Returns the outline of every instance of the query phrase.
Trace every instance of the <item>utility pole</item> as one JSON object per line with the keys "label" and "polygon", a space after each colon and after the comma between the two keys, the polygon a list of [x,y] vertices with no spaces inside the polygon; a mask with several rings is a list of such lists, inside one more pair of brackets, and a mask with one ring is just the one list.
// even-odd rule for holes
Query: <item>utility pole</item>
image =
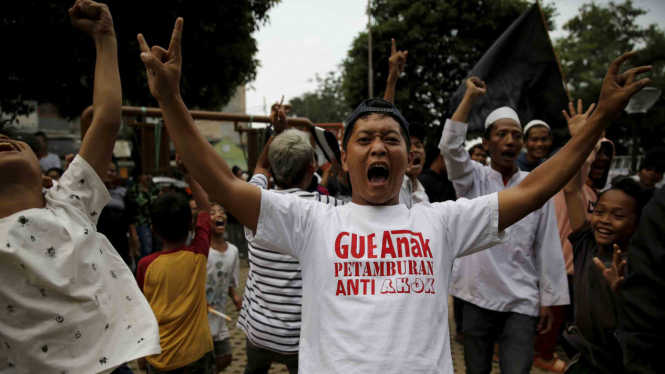
{"label": "utility pole", "polygon": [[371,19],[371,0],[368,0],[368,5],[367,9],[368,17],[368,63],[368,83],[369,99],[374,98],[373,89],[373,73],[372,50],[372,42]]}

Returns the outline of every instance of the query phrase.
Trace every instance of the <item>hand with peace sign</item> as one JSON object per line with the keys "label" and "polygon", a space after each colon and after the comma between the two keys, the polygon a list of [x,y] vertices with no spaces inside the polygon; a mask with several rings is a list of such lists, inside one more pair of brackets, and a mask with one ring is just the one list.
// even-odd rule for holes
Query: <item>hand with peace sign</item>
{"label": "hand with peace sign", "polygon": [[650,80],[647,78],[635,81],[636,75],[647,72],[651,70],[651,66],[643,66],[630,69],[620,74],[621,65],[630,58],[634,56],[637,52],[633,51],[623,54],[612,62],[604,79],[603,82],[597,108],[593,115],[599,115],[604,121],[612,121],[616,119],[627,105],[631,97],[648,85]]}
{"label": "hand with peace sign", "polygon": [[168,50],[156,45],[150,48],[141,33],[137,36],[141,51],[141,58],[146,66],[150,91],[153,96],[159,101],[169,98],[177,97],[180,93],[179,84],[180,80],[182,63],[181,52],[181,44],[183,24],[183,18],[177,18]]}

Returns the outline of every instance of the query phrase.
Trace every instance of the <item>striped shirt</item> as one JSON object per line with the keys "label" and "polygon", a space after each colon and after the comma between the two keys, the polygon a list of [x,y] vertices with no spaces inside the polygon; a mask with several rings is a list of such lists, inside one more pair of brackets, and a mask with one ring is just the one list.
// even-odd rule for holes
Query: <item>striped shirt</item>
{"label": "striped shirt", "polygon": [[[301,322],[302,284],[301,268],[298,260],[290,256],[281,254],[249,243],[249,270],[242,307],[238,321],[237,327],[244,331],[248,339],[256,346],[278,352],[294,354],[298,352]],[[345,203],[340,200],[314,192],[308,192],[295,188],[284,190],[273,190],[273,192],[284,194],[293,194],[304,199],[313,200],[337,206]],[[266,190],[268,184],[266,176],[262,174],[256,174],[251,179],[249,183]]]}

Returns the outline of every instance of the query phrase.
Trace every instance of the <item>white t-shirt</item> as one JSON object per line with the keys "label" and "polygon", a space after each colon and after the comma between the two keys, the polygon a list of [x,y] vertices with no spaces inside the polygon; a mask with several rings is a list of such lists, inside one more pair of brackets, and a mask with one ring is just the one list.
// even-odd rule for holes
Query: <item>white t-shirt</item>
{"label": "white t-shirt", "polygon": [[140,357],[160,353],[158,324],[150,306],[140,290],[132,274],[105,236],[96,232],[95,225],[102,209],[110,199],[104,184],[86,161],[79,156],[74,160],[57,185],[45,193],[45,208],[25,210],[0,219],[0,314],[0,373],[99,373]]}
{"label": "white t-shirt", "polygon": [[[224,314],[230,285],[237,288],[239,281],[239,252],[236,246],[227,242],[227,250],[223,252],[210,248],[207,265],[206,294],[207,302],[215,309]],[[208,312],[208,320],[213,341],[222,341],[229,337],[229,331],[225,321],[222,317]]]}
{"label": "white t-shirt", "polygon": [[461,199],[455,202],[417,204],[410,210],[403,204],[388,206],[364,206],[349,204],[339,207],[300,198],[292,195],[261,191],[261,210],[255,236],[248,235],[253,243],[298,258],[301,264],[303,283],[302,324],[300,343],[299,368],[300,373],[453,373],[449,342],[447,300],[451,271],[454,259],[495,245],[501,241],[498,229],[498,196],[494,194],[471,200]]}
{"label": "white t-shirt", "polygon": [[39,160],[40,165],[42,168],[44,172],[46,172],[51,169],[54,168],[61,168],[62,166],[59,156],[53,153],[48,153],[45,157]]}

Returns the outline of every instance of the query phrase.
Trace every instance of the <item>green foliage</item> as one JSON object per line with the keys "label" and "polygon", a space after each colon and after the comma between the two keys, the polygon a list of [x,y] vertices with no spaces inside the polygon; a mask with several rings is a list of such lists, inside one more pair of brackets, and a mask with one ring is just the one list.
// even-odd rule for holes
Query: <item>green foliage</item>
{"label": "green foliage", "polygon": [[[372,14],[374,21],[372,28],[374,75],[374,97],[383,97],[387,78],[391,39],[395,37],[398,50],[409,52],[404,74],[398,82],[395,103],[408,120],[431,124],[443,123],[451,95],[462,83],[467,74],[505,29],[533,4],[524,0],[481,1],[450,0],[374,0],[372,6]],[[343,92],[348,110],[352,109],[368,96],[368,37],[367,33],[361,33],[354,41],[343,64]],[[552,19],[555,9],[550,5],[543,8],[550,29],[554,28]]]}
{"label": "green foliage", "polygon": [[[572,99],[582,99],[587,105],[598,100],[603,78],[611,61],[627,51],[636,50],[640,53],[625,64],[624,69],[644,65],[653,65],[652,72],[641,77],[651,77],[651,85],[660,89],[665,89],[665,33],[654,25],[644,28],[636,24],[636,18],[646,13],[645,10],[635,7],[633,2],[629,0],[620,4],[610,2],[605,6],[592,3],[581,6],[577,15],[562,27],[570,33],[567,37],[556,40],[555,46],[566,77]],[[645,149],[661,144],[665,136],[665,101],[661,98],[643,120],[640,145]],[[607,130],[607,137],[615,141],[618,154],[626,154],[633,118],[625,114]]]}
{"label": "green foliage", "polygon": [[326,77],[316,76],[317,88],[314,92],[309,92],[291,100],[292,110],[291,114],[300,117],[305,117],[316,123],[340,123],[351,113],[344,104],[344,100],[341,87],[342,83],[341,76],[330,71]]}
{"label": "green foliage", "polygon": [[[221,1],[213,0],[194,1],[176,0],[107,0],[115,24],[124,103],[142,106],[156,106],[148,90],[145,68],[139,57],[140,51],[136,39],[137,33],[143,33],[150,45],[168,46],[175,20],[179,16],[184,17],[182,96],[189,106],[204,109],[218,109],[232,97],[237,86],[254,79],[260,62],[253,57],[257,51],[256,40],[250,35],[268,20],[267,11],[280,0]],[[0,77],[0,105],[2,112],[10,114],[27,114],[30,110],[22,103],[29,100],[53,103],[64,117],[74,117],[92,102],[92,93],[95,53],[92,41],[80,31],[72,28],[66,11],[74,4],[74,0],[41,1],[37,0],[5,0],[0,3],[0,33],[3,37],[3,73]]]}

